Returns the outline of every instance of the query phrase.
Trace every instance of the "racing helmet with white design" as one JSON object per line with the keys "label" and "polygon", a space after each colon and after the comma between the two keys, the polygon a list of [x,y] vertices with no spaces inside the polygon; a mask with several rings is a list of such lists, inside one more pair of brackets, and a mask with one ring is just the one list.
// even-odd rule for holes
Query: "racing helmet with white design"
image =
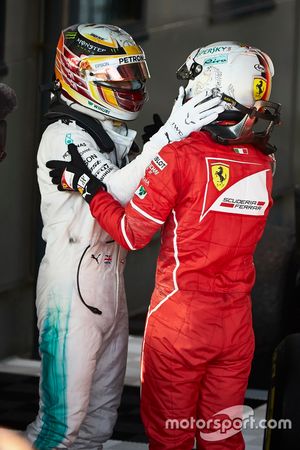
{"label": "racing helmet with white design", "polygon": [[62,31],[57,46],[55,64],[55,75],[62,94],[65,98],[99,114],[123,121],[135,119],[148,97],[145,88],[145,82],[150,76],[143,50],[128,33],[116,26],[103,24],[81,24],[72,26]]}
{"label": "racing helmet with white design", "polygon": [[[236,142],[253,142],[265,146],[274,125],[279,123],[280,104],[269,102],[274,72],[274,68],[271,58],[264,52],[256,48],[233,41],[220,41],[195,50],[188,56],[186,62],[177,70],[177,78],[189,81],[185,90],[187,100],[203,92],[209,94],[221,96],[226,110],[217,120],[234,121],[234,123],[219,126],[215,123],[207,127],[218,141],[226,143]],[[265,130],[259,133],[252,130],[258,119],[266,120],[268,124]]]}
{"label": "racing helmet with white design", "polygon": [[[248,107],[253,106],[254,102],[258,100],[269,100],[271,91],[272,78],[274,74],[274,66],[269,56],[265,53],[256,48],[229,41],[217,42],[195,50],[190,54],[185,63],[178,71],[178,75],[188,79],[189,82],[186,88],[186,95],[188,99],[200,93],[217,88],[222,92],[232,97],[238,102]],[[228,108],[233,108],[230,104]]]}

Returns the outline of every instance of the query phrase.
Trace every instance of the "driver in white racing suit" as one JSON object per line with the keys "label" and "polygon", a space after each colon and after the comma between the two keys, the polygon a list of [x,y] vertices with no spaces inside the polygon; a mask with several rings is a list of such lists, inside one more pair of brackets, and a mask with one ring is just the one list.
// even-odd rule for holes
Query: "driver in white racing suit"
{"label": "driver in white racing suit", "polygon": [[56,80],[52,103],[47,117],[50,122],[42,137],[38,153],[38,178],[41,195],[41,209],[44,226],[42,235],[46,243],[46,251],[40,266],[37,285],[37,309],[41,360],[40,403],[37,419],[27,427],[26,435],[38,450],[67,448],[86,450],[99,450],[111,435],[117,416],[117,409],[120,403],[126,365],[128,336],[128,320],[123,275],[126,253],[98,224],[89,213],[89,207],[78,194],[61,195],[51,182],[46,164],[49,159],[62,159],[69,161],[68,145],[75,143],[83,160],[93,174],[106,184],[108,191],[124,205],[129,201],[154,156],[167,143],[181,138],[215,120],[223,108],[218,97],[200,105],[198,97],[183,105],[184,90],[181,88],[169,119],[144,147],[142,154],[128,164],[128,153],[132,147],[136,132],[127,128],[125,121],[135,119],[147,98],[145,82],[149,74],[143,51],[126,32],[113,25],[75,25],[63,31],[58,42],[55,65]]}

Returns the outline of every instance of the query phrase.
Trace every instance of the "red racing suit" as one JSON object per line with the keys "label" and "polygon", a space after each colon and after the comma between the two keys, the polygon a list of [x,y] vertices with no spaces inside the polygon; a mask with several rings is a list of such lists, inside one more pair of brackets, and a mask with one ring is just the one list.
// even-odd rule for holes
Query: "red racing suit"
{"label": "red racing suit", "polygon": [[206,132],[198,132],[181,141],[166,145],[151,163],[133,198],[125,209],[107,193],[99,192],[90,203],[91,212],[105,230],[126,249],[134,250],[145,246],[156,231],[163,226],[156,275],[155,289],[151,299],[144,338],[142,361],[142,416],[152,450],[192,450],[195,436],[201,449],[245,449],[242,433],[237,430],[224,434],[218,423],[206,422],[213,417],[232,417],[232,410],[226,410],[243,404],[254,348],[250,295],[255,279],[253,256],[257,243],[262,235],[271,204],[272,174],[270,158],[250,145],[225,146],[215,143]]}

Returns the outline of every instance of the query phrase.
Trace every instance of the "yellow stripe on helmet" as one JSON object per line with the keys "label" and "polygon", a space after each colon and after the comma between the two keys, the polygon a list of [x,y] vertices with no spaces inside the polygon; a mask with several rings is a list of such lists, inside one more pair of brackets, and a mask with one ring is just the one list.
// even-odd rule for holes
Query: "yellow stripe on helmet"
{"label": "yellow stripe on helmet", "polygon": [[141,48],[142,47],[136,46],[124,46],[124,50],[126,51],[126,54],[131,55],[140,54],[144,54],[144,53]]}
{"label": "yellow stripe on helmet", "polygon": [[102,94],[103,92],[106,101],[110,104],[117,108],[119,108],[119,106],[116,99],[114,92],[111,88],[106,88],[108,87],[101,86]]}

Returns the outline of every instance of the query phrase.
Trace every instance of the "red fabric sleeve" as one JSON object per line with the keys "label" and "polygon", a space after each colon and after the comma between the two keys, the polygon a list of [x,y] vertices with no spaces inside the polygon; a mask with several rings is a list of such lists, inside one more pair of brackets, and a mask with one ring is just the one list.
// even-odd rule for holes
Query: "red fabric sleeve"
{"label": "red fabric sleeve", "polygon": [[126,249],[133,250],[141,248],[147,245],[155,233],[161,228],[176,202],[177,193],[179,188],[179,175],[177,167],[176,153],[176,149],[174,145],[170,144],[163,148],[147,168],[145,176],[141,181],[137,189],[133,198],[125,209],[106,192],[100,191],[93,199],[90,204],[91,212],[102,228],[109,233],[112,238]]}

